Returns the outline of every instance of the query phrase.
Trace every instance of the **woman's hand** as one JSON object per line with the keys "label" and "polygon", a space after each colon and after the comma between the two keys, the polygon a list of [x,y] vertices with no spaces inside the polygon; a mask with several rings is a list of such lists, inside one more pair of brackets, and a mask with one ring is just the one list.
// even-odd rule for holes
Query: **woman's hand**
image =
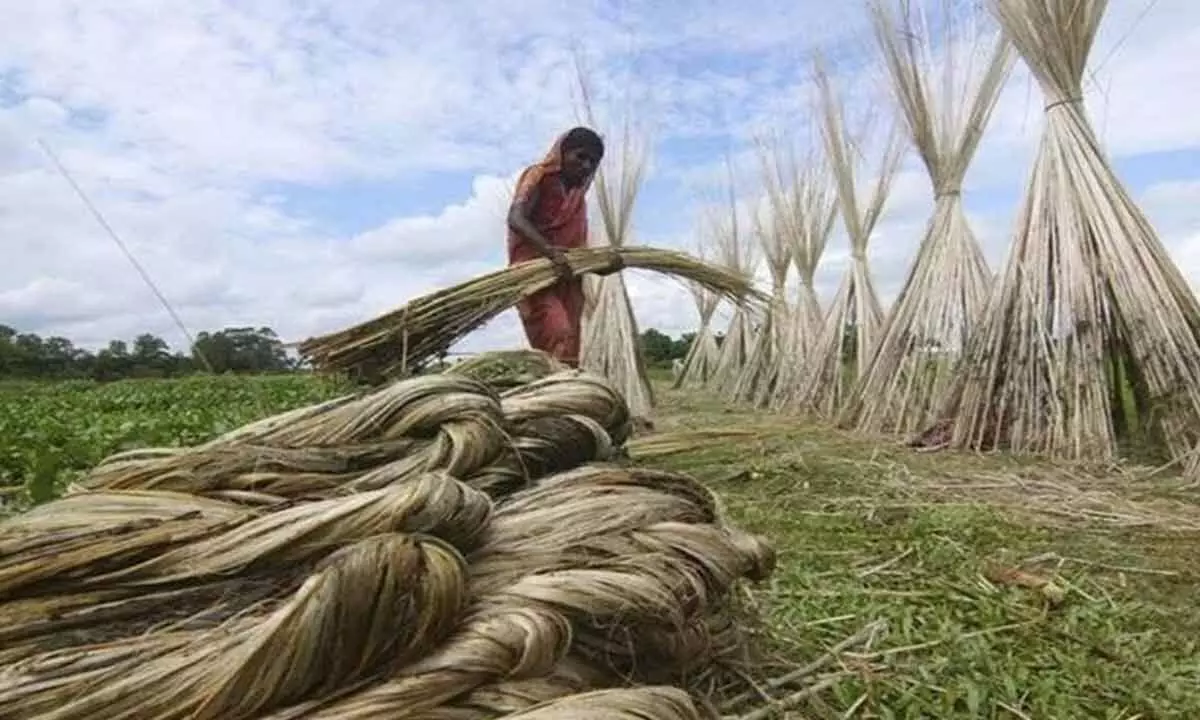
{"label": "woman's hand", "polygon": [[560,280],[567,281],[574,279],[574,272],[564,253],[559,249],[551,246],[548,249],[547,257],[551,260],[559,276]]}

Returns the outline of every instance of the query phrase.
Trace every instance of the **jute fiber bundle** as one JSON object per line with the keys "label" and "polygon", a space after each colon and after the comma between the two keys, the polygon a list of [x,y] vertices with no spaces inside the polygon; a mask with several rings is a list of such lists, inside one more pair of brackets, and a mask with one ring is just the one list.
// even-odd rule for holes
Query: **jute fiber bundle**
{"label": "jute fiber bundle", "polygon": [[[733,399],[738,380],[752,350],[754,337],[753,319],[759,309],[742,304],[733,306],[732,315],[720,346],[720,352],[710,382],[712,389],[729,399]],[[719,262],[731,273],[744,278],[749,283],[753,277],[756,262],[755,245],[745,231],[739,211],[732,167],[729,166],[728,196],[726,215],[720,218],[717,232],[718,254]]]}
{"label": "jute fiber bundle", "polygon": [[778,229],[790,246],[790,254],[798,279],[795,302],[792,306],[790,327],[786,337],[786,350],[780,355],[777,372],[778,380],[768,405],[775,409],[788,408],[794,404],[806,378],[806,369],[814,356],[822,330],[823,316],[815,285],[815,273],[832,232],[838,209],[828,163],[814,148],[800,161],[779,142],[765,152],[768,197]]}
{"label": "jute fiber bundle", "polygon": [[[170,720],[489,718],[525,713],[532,717],[696,717],[698,699],[725,687],[756,660],[737,592],[742,582],[766,579],[775,563],[766,542],[728,525],[712,492],[687,476],[586,463],[553,446],[562,427],[553,424],[533,448],[519,448],[500,459],[544,455],[568,469],[536,480],[525,466],[523,484],[490,494],[444,471],[406,472],[380,484],[351,481],[334,494],[252,503],[206,493],[232,484],[211,471],[191,489],[83,489],[0,523],[0,718]],[[575,419],[614,449],[628,436],[629,413],[618,394],[601,379],[574,372],[549,376],[497,396],[473,380],[451,376],[408,380],[369,396],[345,399],[252,424],[196,451],[252,442],[277,450],[323,450],[384,443],[476,416],[514,428]],[[461,394],[470,413],[450,412]]]}
{"label": "jute fiber bundle", "polygon": [[869,268],[867,254],[870,238],[886,204],[902,155],[902,137],[896,124],[887,132],[878,170],[864,206],[859,194],[860,155],[866,135],[856,138],[850,136],[843,100],[839,98],[823,62],[818,58],[816,69],[824,143],[834,177],[838,205],[851,250],[851,262],[824,319],[823,327],[797,397],[799,407],[824,417],[833,417],[841,408],[857,379],[863,375],[875,346],[883,320],[883,313]]}
{"label": "jute fiber bundle", "polygon": [[1087,61],[1108,2],[1102,0],[991,0],[990,9],[1042,88],[1045,99],[1045,126],[1007,263],[977,327],[948,397],[944,416],[950,424],[948,443],[954,447],[993,448],[1095,461],[1113,459],[1123,436],[1161,445],[1168,454],[1180,459],[1194,447],[1200,426],[1200,305],[1149,223],[1112,170],[1084,108],[1081,88]]}
{"label": "jute fiber bundle", "polygon": [[[391,489],[414,498],[407,511],[367,514],[384,522],[352,522],[382,491],[355,494],[266,514],[206,499],[215,519],[190,509],[180,521],[216,525],[181,534],[160,532],[173,493],[140,492],[129,508],[107,499],[96,513],[108,534],[90,533],[82,523],[85,494],[39,507],[33,519],[0,525],[0,534],[51,554],[55,546],[89,546],[92,555],[45,571],[29,557],[7,567],[0,602],[5,638],[0,674],[0,716],[60,720],[81,717],[154,720],[272,718],[484,718],[480,707],[511,713],[589,712],[599,700],[587,690],[613,689],[614,713],[628,703],[630,717],[695,717],[688,693],[727,667],[753,659],[737,620],[733,592],[742,579],[762,580],[773,568],[773,553],[763,541],[725,525],[713,495],[687,476],[596,466],[554,476],[498,502],[442,474],[423,482],[426,493],[456,485],[459,504],[420,503],[409,487]],[[220,601],[187,610],[186,595],[201,599],[206,585],[256,577],[274,579],[274,585],[246,596],[227,586]],[[18,621],[35,618],[40,608],[41,634]]]}
{"label": "jute fiber bundle", "polygon": [[[894,92],[911,137],[929,173],[936,205],[902,290],[887,320],[880,344],[841,417],[841,423],[869,433],[892,432],[908,434],[922,429],[935,420],[941,400],[955,375],[955,360],[961,355],[990,290],[991,274],[965,214],[962,197],[963,180],[1015,58],[1009,42],[998,32],[990,39],[965,25],[948,2],[943,4],[939,29],[933,31],[907,0],[901,0],[898,11],[888,6],[893,0],[872,0],[872,14],[876,38],[890,74]],[[941,38],[941,55],[935,62],[932,33]],[[976,69],[976,52],[985,50],[980,69]]]}
{"label": "jute fiber bundle", "polygon": [[760,406],[765,406],[778,381],[779,362],[786,346],[792,323],[791,319],[792,309],[787,299],[787,279],[792,261],[792,245],[788,240],[784,221],[767,209],[761,209],[754,217],[754,234],[766,263],[771,283],[771,299],[764,312],[750,352],[734,386],[733,399]]}
{"label": "jute fiber bundle", "polygon": [[[514,265],[416,299],[401,308],[348,329],[299,343],[299,353],[321,372],[355,371],[369,378],[393,378],[411,375],[447,351],[454,343],[529,296],[558,282],[558,272],[549,259],[538,259]],[[675,251],[641,247],[571,249],[565,255],[577,276],[611,269],[617,264],[698,282],[736,303],[764,301],[748,279]]]}
{"label": "jute fiber bundle", "polygon": [[428,471],[445,471],[487,491],[518,488],[535,476],[594,460],[605,460],[628,436],[631,427],[626,405],[610,385],[580,372],[564,371],[497,394],[490,386],[457,373],[411,377],[365,395],[348,397],[267,418],[194,448],[137,450],[107,458],[81,481],[80,489],[146,489],[178,491],[258,505],[386,488]]}
{"label": "jute fiber bundle", "polygon": [[[699,326],[682,364],[682,370],[674,380],[674,389],[682,387],[697,388],[705,387],[716,368],[720,353],[720,349],[714,333],[713,319],[720,302],[720,296],[700,284],[689,282],[688,287],[696,307]],[[698,228],[699,238],[697,255],[706,260],[710,259],[717,244],[716,238],[717,228],[714,222],[708,221]]]}
{"label": "jute fiber bundle", "polygon": [[[621,393],[635,417],[648,419],[656,400],[649,381],[640,345],[640,333],[623,272],[598,278],[591,288],[593,304],[585,318],[584,335],[581,352],[581,367],[605,378]],[[634,131],[630,118],[626,116],[619,141],[610,137],[605,159],[598,169],[595,184],[597,204],[600,211],[603,243],[611,248],[621,248],[630,244],[634,211],[646,168],[647,142]],[[584,115],[591,128],[600,127],[594,112],[591,88],[581,63],[576,63]]]}
{"label": "jute fiber bundle", "polygon": [[667,687],[643,687],[645,688],[605,690],[583,693],[553,701],[510,716],[514,720],[700,720],[701,716],[690,697],[678,689]]}

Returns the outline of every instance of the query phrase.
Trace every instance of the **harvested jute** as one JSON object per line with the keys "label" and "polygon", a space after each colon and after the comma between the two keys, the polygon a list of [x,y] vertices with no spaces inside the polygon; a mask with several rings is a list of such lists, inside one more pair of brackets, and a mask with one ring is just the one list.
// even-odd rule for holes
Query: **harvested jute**
{"label": "harvested jute", "polygon": [[629,414],[620,396],[602,380],[573,371],[563,371],[499,395],[484,382],[451,374],[424,376],[403,380],[359,397],[352,396],[267,418],[194,448],[137,450],[108,457],[71,491],[147,489],[192,493],[253,505],[269,505],[288,499],[309,499],[384,488],[420,473],[442,470],[488,491],[505,492],[522,487],[540,475],[607,458],[631,433]]}
{"label": "harvested jute", "polygon": [[[688,684],[728,658],[743,663],[748,649],[730,613],[730,592],[742,578],[761,579],[769,573],[774,559],[768,545],[725,525],[712,493],[685,476],[596,465],[551,477],[498,503],[444,475],[421,476],[394,487],[264,513],[239,507],[248,521],[223,512],[219,529],[196,526],[179,543],[140,544],[139,562],[119,568],[79,566],[12,580],[1,595],[0,619],[39,591],[51,605],[56,597],[84,597],[95,588],[124,592],[143,615],[121,635],[63,650],[51,627],[43,627],[45,646],[28,636],[6,651],[0,677],[0,717],[178,720],[185,718],[337,718],[341,720],[479,716],[470,705],[488,697],[513,700],[513,683],[536,683],[530,706],[590,689],[638,684]],[[297,565],[308,568],[304,577],[278,585],[276,594],[218,610],[221,618],[170,615],[179,586],[201,587],[231,573],[287,575]],[[47,549],[81,532],[82,494],[40,507],[36,514],[49,519],[62,507],[70,522],[23,520],[18,528],[0,524],[0,532]],[[123,543],[116,530],[141,538],[172,521],[140,491],[137,496],[148,520],[137,525],[135,509],[122,516],[113,500],[100,504],[110,537],[89,537],[97,563],[112,557],[107,545]],[[434,485],[472,499],[472,503],[437,503]],[[420,510],[409,510],[388,493],[427,498]],[[74,608],[76,624],[87,615],[87,606]],[[361,515],[390,521],[350,523]],[[563,667],[574,667],[573,682],[562,678]],[[275,533],[296,526],[288,541]],[[138,591],[161,601],[139,602]],[[463,514],[478,502],[484,510]]]}
{"label": "harvested jute", "polygon": [[[257,422],[198,448],[129,454],[103,464],[73,493],[0,523],[0,718],[154,720],[467,720],[502,717],[699,717],[692,699],[729,683],[758,660],[737,598],[743,582],[766,579],[775,562],[767,542],[728,525],[715,495],[689,476],[598,463],[629,437],[629,412],[619,396],[603,380],[567,371],[498,394],[481,381],[448,375],[407,380],[363,397],[352,397]],[[245,457],[273,460],[274,483],[264,489],[245,480],[261,473]]]}
{"label": "harvested jute", "polygon": [[[397,378],[416,372],[447,351],[455,342],[531,295],[559,282],[558,269],[546,258],[513,265],[422,297],[392,312],[350,328],[299,343],[299,353],[322,372],[354,371],[368,379]],[[679,252],[640,247],[571,249],[565,255],[576,276],[620,267],[637,268],[683,278],[706,287],[719,296],[739,303],[760,302],[764,299],[747,278]]]}
{"label": "harvested jute", "polygon": [[602,690],[568,696],[519,713],[506,716],[512,720],[700,720],[702,716],[687,693],[671,687],[641,687],[643,688]]}

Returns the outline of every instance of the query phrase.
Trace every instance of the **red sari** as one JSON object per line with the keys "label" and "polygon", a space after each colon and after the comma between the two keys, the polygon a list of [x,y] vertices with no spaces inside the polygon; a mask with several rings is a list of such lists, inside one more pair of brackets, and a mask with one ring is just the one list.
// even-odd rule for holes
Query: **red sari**
{"label": "red sari", "polygon": [[[591,177],[578,187],[567,189],[561,179],[561,135],[543,160],[527,168],[519,178],[513,200],[514,204],[523,201],[536,188],[538,192],[538,202],[531,212],[533,224],[554,247],[564,250],[586,247],[588,230],[585,196],[591,184]],[[531,347],[546,352],[561,362],[573,367],[578,367],[582,333],[582,319],[584,308],[584,291],[581,277],[561,282],[520,302],[517,309]],[[543,257],[538,248],[520,234],[509,227],[507,242],[509,265]]]}

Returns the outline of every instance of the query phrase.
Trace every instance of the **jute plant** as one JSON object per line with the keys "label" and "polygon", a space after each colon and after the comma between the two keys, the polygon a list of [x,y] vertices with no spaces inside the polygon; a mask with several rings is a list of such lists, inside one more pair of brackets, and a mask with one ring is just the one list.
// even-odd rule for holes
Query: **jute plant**
{"label": "jute plant", "polygon": [[867,254],[869,241],[885,205],[902,156],[903,144],[898,124],[889,124],[875,180],[864,205],[860,200],[857,180],[860,172],[858,159],[867,138],[866,132],[858,139],[850,137],[842,100],[838,97],[823,61],[818,58],[815,65],[823,139],[834,177],[839,209],[850,247],[850,263],[824,319],[822,330],[797,397],[798,406],[829,418],[840,409],[855,380],[863,375],[878,338],[882,322],[882,310],[869,268]]}
{"label": "jute plant", "polygon": [[[962,202],[963,181],[1015,58],[1010,43],[998,32],[987,38],[976,26],[966,29],[951,0],[943,0],[935,45],[934,31],[907,0],[894,9],[891,0],[872,0],[871,10],[876,40],[890,75],[893,92],[915,146],[930,175],[936,205],[902,289],[888,316],[882,339],[840,420],[865,432],[912,432],[923,428],[936,417],[939,402],[954,377],[956,359],[961,356],[974,322],[986,303],[992,275],[967,219]],[[981,70],[975,65],[981,48],[985,53]]]}
{"label": "jute plant", "polygon": [[[354,372],[373,380],[406,376],[416,372],[448,350],[453,344],[529,296],[558,282],[559,274],[549,259],[539,259],[513,265],[416,299],[401,308],[342,331],[304,341],[299,346],[300,354],[311,361],[316,370],[327,372]],[[701,283],[735,303],[765,303],[765,296],[754,289],[749,279],[720,267],[710,265],[681,252],[641,247],[571,249],[565,255],[577,276],[621,267],[637,268]]]}
{"label": "jute plant", "polygon": [[1007,447],[1015,451],[1100,461],[1115,456],[1122,437],[1160,445],[1170,456],[1181,457],[1193,448],[1200,423],[1200,348],[1195,337],[1200,326],[1200,306],[1151,226],[1113,172],[1084,109],[1082,83],[1086,63],[1107,4],[1102,0],[990,0],[990,9],[1040,85],[1045,98],[1045,124],[1008,260],[966,353],[945,408],[950,446],[981,448]]}
{"label": "jute plant", "polygon": [[[590,288],[593,304],[586,319],[581,364],[583,368],[607,378],[624,395],[631,411],[638,417],[648,419],[655,401],[640,346],[640,335],[623,272],[598,279]],[[646,151],[642,139],[636,136],[627,117],[623,124],[617,152],[612,152],[613,139],[607,141],[609,150],[597,174],[595,185],[605,244],[613,248],[625,247],[630,239],[633,213],[646,168]],[[577,65],[584,115],[591,126],[597,126],[589,84],[581,65]]]}
{"label": "jute plant", "polygon": [[[684,360],[682,370],[674,381],[674,388],[686,387],[695,388],[706,386],[715,371],[720,354],[720,349],[714,333],[713,319],[720,302],[720,297],[701,284],[689,282],[688,286],[697,310],[698,327]],[[697,256],[706,259],[711,259],[713,248],[717,246],[716,235],[719,231],[719,224],[706,216],[697,229]]]}

